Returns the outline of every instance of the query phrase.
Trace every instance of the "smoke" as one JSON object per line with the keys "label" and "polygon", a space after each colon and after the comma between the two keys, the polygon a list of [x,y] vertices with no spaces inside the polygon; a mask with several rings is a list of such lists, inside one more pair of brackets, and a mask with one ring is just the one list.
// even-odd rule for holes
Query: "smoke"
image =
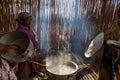
{"label": "smoke", "polygon": [[[38,22],[40,22],[38,28],[38,35],[39,39],[40,49],[42,49],[47,52],[48,52],[52,49],[60,49],[62,46],[62,50],[64,48],[66,48],[66,44],[68,46],[67,49],[68,50],[80,55],[80,56],[84,56],[83,55],[85,51],[86,44],[88,40],[91,36],[91,28],[90,30],[91,24],[86,15],[86,11],[83,9],[83,5],[80,4],[79,0],[65,0],[67,1],[61,0],[56,0],[54,4],[51,0],[46,0],[41,2],[43,3],[42,6],[44,8],[40,10],[38,16],[39,17]],[[64,37],[64,39],[60,39],[60,36]]]}
{"label": "smoke", "polygon": [[58,51],[52,55],[47,57],[46,60],[46,65],[54,65],[52,66],[65,63],[69,61],[72,61],[71,55],[69,53],[61,51]]}

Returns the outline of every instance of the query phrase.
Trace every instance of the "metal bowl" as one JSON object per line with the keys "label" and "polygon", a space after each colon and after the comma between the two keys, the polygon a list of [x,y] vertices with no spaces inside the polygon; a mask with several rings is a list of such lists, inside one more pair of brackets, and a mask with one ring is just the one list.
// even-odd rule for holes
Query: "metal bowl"
{"label": "metal bowl", "polygon": [[102,32],[98,34],[90,43],[86,51],[85,52],[85,57],[88,58],[92,57],[101,47],[104,41],[104,33]]}
{"label": "metal bowl", "polygon": [[2,57],[11,62],[17,62],[15,63],[23,62],[31,56],[34,50],[33,44],[32,43],[26,34],[25,34],[21,32],[10,32],[4,35],[0,38],[0,44],[7,45],[9,45],[14,44],[19,46],[20,47],[20,51],[18,52],[14,51],[16,50],[10,49],[5,52],[6,53],[1,54]]}

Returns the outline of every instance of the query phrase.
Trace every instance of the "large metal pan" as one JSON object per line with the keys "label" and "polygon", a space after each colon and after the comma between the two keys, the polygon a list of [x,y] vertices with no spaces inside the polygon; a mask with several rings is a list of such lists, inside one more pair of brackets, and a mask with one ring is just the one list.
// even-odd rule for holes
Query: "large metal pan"
{"label": "large metal pan", "polygon": [[26,61],[29,57],[31,57],[32,54],[34,50],[33,44],[32,43],[26,34],[19,32],[10,32],[4,35],[0,38],[0,44],[7,45],[9,45],[14,44],[19,46],[20,48],[20,49],[17,53],[15,50],[11,49],[7,50],[6,52],[1,54],[2,57],[11,62],[13,62],[17,63]]}
{"label": "large metal pan", "polygon": [[101,47],[104,41],[104,33],[102,32],[98,34],[90,43],[85,53],[85,57],[88,58],[92,57]]}

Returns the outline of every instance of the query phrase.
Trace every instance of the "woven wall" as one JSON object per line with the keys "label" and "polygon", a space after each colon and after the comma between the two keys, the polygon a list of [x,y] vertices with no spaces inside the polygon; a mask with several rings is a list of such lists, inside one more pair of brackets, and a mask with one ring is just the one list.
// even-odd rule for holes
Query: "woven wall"
{"label": "woven wall", "polygon": [[[116,21],[117,20],[116,13],[117,10],[119,6],[119,0],[0,0],[0,30],[3,30],[7,32],[12,31],[14,31],[17,27],[16,18],[19,12],[21,12],[26,11],[31,13],[33,17],[33,22],[32,24],[38,33],[39,40],[41,40],[40,43],[44,43],[40,45],[42,46],[50,40],[47,38],[60,34],[60,31],[63,31],[64,28],[62,27],[72,27],[76,33],[76,35],[79,35],[81,40],[79,41],[81,42],[80,45],[84,42],[86,46],[86,42],[88,43],[97,33],[102,31],[105,32],[105,39],[110,39],[110,38],[114,39],[118,39],[119,33],[118,35],[119,29],[119,28]],[[57,38],[53,40],[54,43]],[[85,35],[87,35],[87,38],[85,38]],[[48,46],[45,46],[45,48],[48,48]],[[69,29],[68,31],[70,32],[71,30]],[[47,35],[50,33],[52,35]],[[52,37],[51,40],[53,39]]]}

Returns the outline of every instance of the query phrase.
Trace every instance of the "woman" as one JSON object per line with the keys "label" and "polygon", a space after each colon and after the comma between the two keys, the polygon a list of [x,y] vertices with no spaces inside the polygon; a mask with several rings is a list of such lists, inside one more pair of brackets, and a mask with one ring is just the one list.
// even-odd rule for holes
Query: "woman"
{"label": "woman", "polygon": [[[120,80],[120,49],[117,49],[117,47],[118,46],[112,45],[112,47],[111,47],[107,45],[103,45],[105,46],[103,55],[99,70],[98,80]],[[111,35],[109,35],[111,40],[113,40],[120,41],[120,40],[118,36],[120,36],[120,8],[119,6],[117,14],[118,16],[118,21],[116,25],[115,23],[114,29],[111,30],[113,31],[109,31]],[[118,43],[117,45],[119,45]],[[116,48],[114,48],[115,46]]]}
{"label": "woman", "polygon": [[26,34],[27,36],[28,34],[28,36],[32,42],[34,46],[34,48],[38,48],[37,42],[36,38],[35,33],[32,26],[31,27],[32,18],[31,14],[30,14],[27,12],[22,12],[20,13],[19,14],[17,19],[16,19],[18,23],[18,27],[16,31],[22,32]]}
{"label": "woman", "polygon": [[[17,20],[16,18],[18,25],[18,27],[16,31],[22,32],[26,34],[26,36],[27,34],[29,38],[32,42],[34,46],[34,50],[35,48],[37,51],[38,47],[38,46],[35,33],[32,26],[31,27],[32,18],[31,14],[27,12],[22,12],[20,13],[19,14]],[[20,63],[18,67],[18,75],[20,78],[25,77],[31,76],[30,75],[32,70],[33,71],[34,71],[36,67],[35,65],[33,68],[33,64],[31,67],[31,64],[27,62],[22,62],[24,63]],[[35,60],[37,55],[37,54],[34,53],[31,58],[33,59],[31,60]]]}
{"label": "woman", "polygon": [[[17,78],[14,73],[10,68],[9,64],[7,63],[5,59],[3,59],[0,55],[0,80],[17,80]],[[14,45],[6,45],[0,44],[0,53],[4,53],[5,52],[9,49],[19,50],[18,49],[18,47]],[[4,34],[1,30],[0,32],[0,36],[2,36]]]}

